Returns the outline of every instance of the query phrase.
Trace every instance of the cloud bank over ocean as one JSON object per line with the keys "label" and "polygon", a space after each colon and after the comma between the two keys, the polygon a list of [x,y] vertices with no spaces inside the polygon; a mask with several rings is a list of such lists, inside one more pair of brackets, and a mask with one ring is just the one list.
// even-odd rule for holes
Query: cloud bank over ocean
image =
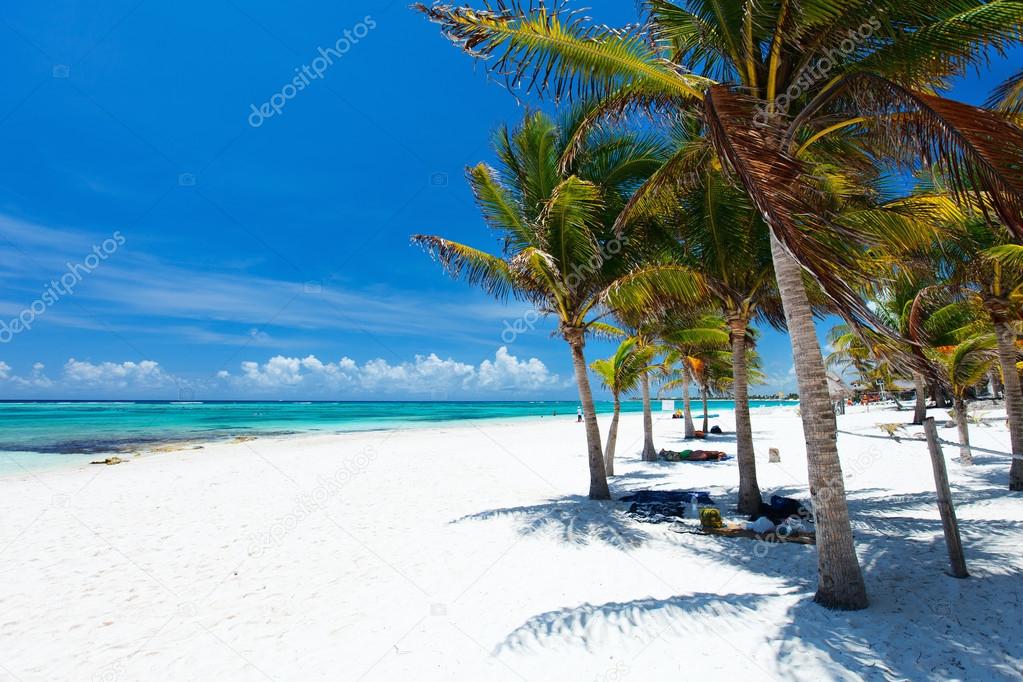
{"label": "cloud bank over ocean", "polygon": [[552,372],[538,358],[520,359],[502,345],[491,358],[472,364],[449,358],[443,359],[435,353],[417,355],[411,360],[395,363],[379,358],[360,363],[347,356],[332,362],[311,354],[304,357],[276,355],[263,362],[244,360],[233,370],[223,369],[210,376],[177,376],[153,360],[110,362],[94,362],[70,358],[52,379],[41,363],[35,363],[27,373],[20,374],[8,363],[0,361],[0,391],[28,397],[73,397],[80,394],[95,397],[111,396],[162,399],[195,399],[280,397],[345,399],[404,398],[450,400],[529,397],[538,391],[559,393],[571,387],[571,382]]}

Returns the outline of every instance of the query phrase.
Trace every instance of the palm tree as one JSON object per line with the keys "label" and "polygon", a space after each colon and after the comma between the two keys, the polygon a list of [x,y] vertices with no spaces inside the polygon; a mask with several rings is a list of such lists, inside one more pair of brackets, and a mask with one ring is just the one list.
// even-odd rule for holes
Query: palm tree
{"label": "palm tree", "polygon": [[[1023,239],[1023,172],[1017,163],[1023,149],[1023,133],[1001,117],[930,94],[931,90],[985,55],[987,49],[1019,41],[1023,24],[1023,3],[1000,0],[935,0],[925,4],[878,0],[796,7],[790,0],[743,0],[732,3],[647,1],[648,21],[643,26],[620,30],[590,25],[581,14],[502,0],[492,0],[483,8],[416,5],[458,46],[486,62],[490,71],[506,76],[509,85],[560,98],[582,94],[602,98],[604,107],[590,118],[642,109],[666,116],[699,117],[723,165],[736,177],[770,228],[772,258],[793,349],[807,450],[811,494],[817,514],[819,583],[815,600],[829,607],[858,610],[868,603],[854,547],[837,447],[837,426],[829,398],[827,377],[803,278],[804,267],[845,311],[872,320],[872,314],[841,276],[853,265],[836,249],[822,247],[821,235],[831,235],[832,221],[816,200],[810,162],[829,157],[839,168],[843,162],[829,142],[835,138],[853,138],[880,158],[893,158],[908,166],[924,161],[951,171],[958,197],[973,183],[988,192],[989,208]],[[662,174],[676,178],[685,171],[685,159],[671,158]]]}
{"label": "palm tree", "polygon": [[[648,313],[640,304],[632,302],[634,298],[642,295],[635,293],[630,286],[630,291],[624,296],[618,295],[613,302],[617,304],[616,314],[622,322],[624,329],[601,323],[602,335],[614,339],[633,339],[638,349],[650,352],[652,358],[658,351],[653,329],[647,319]],[[658,461],[658,452],[654,444],[650,378],[651,373],[645,371],[640,378],[643,432],[643,447],[641,453],[642,461]]]}
{"label": "palm tree", "polygon": [[637,339],[629,338],[621,343],[612,357],[594,361],[590,366],[600,378],[604,386],[612,393],[614,405],[604,456],[604,463],[607,476],[614,476],[614,461],[622,395],[634,391],[641,381],[653,368],[650,363],[653,355],[653,350],[639,348]]}
{"label": "palm tree", "polygon": [[[694,378],[699,386],[702,405],[703,419],[702,430],[706,433],[709,427],[708,404],[710,396],[718,396],[733,395],[734,403],[734,382],[732,362],[732,350],[726,351],[705,351],[698,354],[692,361]],[[746,355],[747,378],[750,385],[765,383],[766,378],[761,369],[760,358],[756,351],[750,347]],[[752,346],[756,341],[750,341]],[[756,337],[751,334],[751,339]]]}
{"label": "palm tree", "polygon": [[663,365],[663,373],[668,380],[661,385],[660,389],[662,393],[669,390],[681,389],[683,400],[684,431],[686,439],[695,437],[695,428],[692,417],[691,398],[691,386],[696,380],[697,373],[703,369],[703,358],[708,354],[722,350],[729,345],[729,334],[727,324],[720,316],[706,315],[691,321],[685,321],[680,316],[672,315],[658,321],[661,328],[659,335],[668,350]]}
{"label": "palm tree", "polygon": [[[784,329],[784,316],[776,283],[768,229],[763,219],[746,194],[723,174],[720,160],[708,140],[700,134],[699,127],[690,122],[675,126],[673,138],[676,158],[684,158],[688,174],[683,183],[650,184],[639,191],[619,220],[647,216],[652,209],[675,228],[677,243],[676,261],[687,265],[700,274],[711,296],[724,315],[731,342],[738,461],[740,472],[739,510],[751,514],[760,508],[761,497],[757,480],[748,391],[747,349],[752,322],[757,321]],[[692,436],[688,419],[687,436]]]}
{"label": "palm tree", "polygon": [[923,178],[914,195],[907,200],[926,205],[942,229],[923,254],[911,249],[906,253],[913,257],[925,256],[928,270],[938,277],[930,289],[941,289],[968,300],[983,314],[994,333],[1009,426],[1011,448],[1014,456],[1009,473],[1009,490],[1023,490],[1023,425],[1023,388],[1016,368],[1017,356],[1017,339],[1016,324],[1023,315],[1023,246],[1013,243],[1013,236],[1006,226],[989,224],[982,216],[982,206],[969,201],[962,206],[954,202],[945,187],[945,180],[939,177]]}
{"label": "palm tree", "polygon": [[600,437],[584,351],[587,335],[595,331],[601,317],[610,313],[604,306],[608,288],[627,280],[634,289],[660,285],[674,287],[672,295],[698,297],[699,283],[683,272],[673,278],[669,270],[641,269],[644,245],[649,242],[632,225],[616,232],[612,227],[631,190],[662,163],[663,149],[649,135],[618,135],[597,131],[579,135],[579,123],[589,112],[584,105],[572,109],[559,125],[542,113],[529,113],[517,129],[500,128],[493,143],[500,162],[497,170],[481,164],[468,170],[468,177],[485,221],[499,235],[504,249],[500,257],[438,236],[414,235],[412,241],[428,250],[452,277],[461,278],[502,300],[510,295],[531,303],[539,314],[556,317],[560,334],[569,345],[585,423],[590,479],[589,495],[593,499],[610,499]]}
{"label": "palm tree", "polygon": [[988,333],[971,337],[953,346],[943,346],[932,349],[928,354],[937,367],[941,368],[951,388],[953,397],[953,408],[960,441],[960,462],[965,465],[973,464],[968,427],[967,411],[965,399],[968,390],[986,377],[997,356],[996,350],[997,344],[994,334]]}

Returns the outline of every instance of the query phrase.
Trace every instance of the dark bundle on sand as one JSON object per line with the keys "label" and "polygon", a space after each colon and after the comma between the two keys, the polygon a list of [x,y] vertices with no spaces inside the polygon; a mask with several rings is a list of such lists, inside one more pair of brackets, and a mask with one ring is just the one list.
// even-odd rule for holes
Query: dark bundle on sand
{"label": "dark bundle on sand", "polygon": [[687,507],[694,499],[698,505],[710,506],[714,504],[708,493],[703,491],[659,491],[641,490],[621,498],[621,501],[633,502],[628,511],[628,515],[641,522],[654,523],[659,523],[685,517]]}
{"label": "dark bundle on sand", "polygon": [[759,510],[748,518],[753,521],[764,516],[777,525],[783,523],[793,516],[805,521],[813,522],[812,513],[802,503],[794,499],[772,495],[769,505],[761,502]]}
{"label": "dark bundle on sand", "polygon": [[627,502],[652,503],[689,503],[695,494],[698,505],[712,506],[715,504],[707,491],[651,490],[638,490],[620,498],[620,501]]}

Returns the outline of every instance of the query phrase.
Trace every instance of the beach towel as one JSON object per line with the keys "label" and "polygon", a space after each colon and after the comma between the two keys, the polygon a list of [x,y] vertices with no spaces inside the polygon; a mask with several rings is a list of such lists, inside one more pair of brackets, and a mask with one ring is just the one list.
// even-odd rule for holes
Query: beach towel
{"label": "beach towel", "polygon": [[695,450],[684,450],[680,452],[662,450],[659,454],[663,460],[676,462],[683,461],[687,462],[720,461],[730,459],[726,453],[717,451]]}
{"label": "beach towel", "polygon": [[706,491],[653,490],[638,490],[620,498],[620,501],[644,503],[689,503],[695,494],[696,500],[698,505],[714,506],[714,502]]}

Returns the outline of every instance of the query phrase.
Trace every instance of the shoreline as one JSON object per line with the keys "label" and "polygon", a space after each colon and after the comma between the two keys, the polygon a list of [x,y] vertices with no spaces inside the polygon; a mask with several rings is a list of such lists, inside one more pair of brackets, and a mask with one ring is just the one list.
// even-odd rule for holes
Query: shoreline
{"label": "shoreline", "polygon": [[[90,458],[101,459],[108,457],[136,458],[180,450],[201,449],[220,444],[249,440],[286,440],[312,436],[343,436],[352,434],[424,431],[436,429],[469,428],[483,424],[495,425],[514,424],[560,420],[566,423],[576,423],[575,413],[567,413],[556,415],[508,415],[489,417],[468,417],[446,420],[411,420],[384,424],[360,424],[347,428],[309,426],[291,430],[261,429],[257,427],[239,427],[224,430],[211,437],[186,430],[179,436],[169,435],[165,437],[140,435],[137,440],[126,437],[101,441],[94,447],[66,451],[21,449],[0,449],[0,480],[21,473],[16,459],[39,460],[24,462],[26,470],[45,471],[83,464],[79,462],[63,464],[59,458]],[[734,411],[734,402],[729,400],[709,401],[712,419],[731,415]],[[790,410],[798,405],[798,401],[785,404],[750,406],[754,414],[769,415],[771,410]],[[654,401],[653,418],[670,419],[670,413],[660,410],[660,401]],[[694,409],[693,418],[697,421],[703,418],[700,409]],[[610,412],[598,412],[598,419],[610,418]],[[636,410],[623,411],[622,416],[641,414]],[[102,447],[111,440],[117,440],[118,446]],[[125,406],[124,400],[110,403]],[[10,464],[10,470],[4,465],[5,460]]]}

